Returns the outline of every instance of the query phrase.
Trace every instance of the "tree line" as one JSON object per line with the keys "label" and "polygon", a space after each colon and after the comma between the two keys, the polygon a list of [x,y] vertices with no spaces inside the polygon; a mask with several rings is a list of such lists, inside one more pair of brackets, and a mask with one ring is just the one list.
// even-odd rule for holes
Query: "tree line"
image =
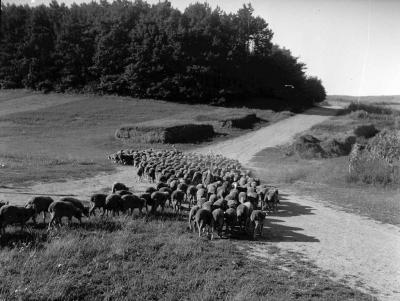
{"label": "tree line", "polygon": [[182,12],[174,7],[167,1],[152,5],[140,0],[133,1],[118,0],[111,2],[101,1],[69,6],[53,1],[47,6],[43,5],[34,7],[18,5],[2,4],[1,9],[0,56],[0,88],[28,88],[38,90],[63,92],[68,91],[106,93],[177,101],[227,104],[234,103],[245,104],[253,99],[261,99],[266,107],[272,99],[277,99],[288,107],[304,107],[323,100],[326,94],[320,80],[305,74],[305,66],[287,50],[272,43],[273,33],[264,19],[255,16],[251,5],[245,5],[235,13],[226,13],[219,8],[213,9],[207,4],[196,3],[190,5]]}

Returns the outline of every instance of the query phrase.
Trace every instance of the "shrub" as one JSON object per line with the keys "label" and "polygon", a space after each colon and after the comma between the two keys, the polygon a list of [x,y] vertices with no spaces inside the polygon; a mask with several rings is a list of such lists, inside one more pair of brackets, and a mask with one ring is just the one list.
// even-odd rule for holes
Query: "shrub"
{"label": "shrub", "polygon": [[393,110],[389,108],[381,106],[365,104],[361,103],[351,102],[348,107],[342,110],[341,113],[343,115],[358,111],[363,111],[370,114],[383,114],[388,115],[393,113]]}
{"label": "shrub", "polygon": [[368,141],[363,151],[360,151],[357,157],[351,162],[349,178],[350,181],[360,181],[367,184],[381,184],[386,185],[392,183],[400,183],[399,166],[400,168],[400,132],[397,130],[385,130],[372,139]]}
{"label": "shrub", "polygon": [[309,134],[307,134],[297,138],[293,145],[288,147],[286,150],[286,155],[291,155],[294,153],[298,154],[301,158],[305,159],[322,158],[329,158],[343,156],[348,155],[352,149],[352,145],[356,142],[356,136],[347,136],[344,138],[329,138],[324,140],[320,140],[317,138]]}
{"label": "shrub", "polygon": [[369,151],[365,151],[360,156],[357,161],[350,170],[348,181],[351,182],[362,182],[366,184],[383,185],[387,185],[393,183],[399,183],[399,169],[382,158],[378,158],[373,156]]}
{"label": "shrub", "polygon": [[324,155],[324,151],[321,146],[320,143],[321,141],[315,137],[311,135],[303,135],[298,138],[295,142],[293,146],[294,152],[298,154],[301,158],[307,159],[316,158],[322,158]]}
{"label": "shrub", "polygon": [[396,130],[385,130],[372,139],[370,141],[367,146],[367,149],[376,157],[382,158],[391,163],[395,162],[400,160],[400,131]]}
{"label": "shrub", "polygon": [[331,138],[321,142],[320,144],[324,152],[324,156],[327,157],[337,157],[342,156],[350,154],[349,153],[348,147],[343,143],[334,138]]}
{"label": "shrub", "polygon": [[350,117],[360,119],[366,119],[368,118],[370,114],[364,110],[359,110],[355,111],[351,113],[350,112]]}
{"label": "shrub", "polygon": [[377,130],[373,124],[369,124],[371,125],[366,125],[358,126],[354,131],[354,133],[357,137],[370,138],[374,137],[378,132],[379,134],[379,130]]}
{"label": "shrub", "polygon": [[190,143],[202,141],[213,137],[215,134],[213,126],[208,124],[193,124],[188,121],[166,120],[159,120],[157,121],[145,122],[132,125],[121,126],[115,133],[116,138],[123,139],[133,139],[137,142],[142,143]]}

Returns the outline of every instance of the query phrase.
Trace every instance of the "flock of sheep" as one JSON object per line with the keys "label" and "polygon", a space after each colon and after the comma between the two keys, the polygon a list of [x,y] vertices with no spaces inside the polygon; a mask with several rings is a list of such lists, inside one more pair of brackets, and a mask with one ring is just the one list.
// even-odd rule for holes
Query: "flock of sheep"
{"label": "flock of sheep", "polygon": [[267,211],[276,211],[279,200],[279,193],[276,187],[261,184],[259,179],[251,177],[250,172],[242,168],[239,162],[219,155],[203,155],[192,153],[185,153],[175,150],[168,150],[156,151],[152,149],[137,151],[120,151],[108,158],[117,163],[135,166],[139,180],[147,179],[156,185],[148,188],[145,193],[138,196],[144,204],[151,205],[151,214],[160,206],[162,212],[166,204],[172,207],[177,214],[181,213],[183,208],[189,210],[188,220],[190,229],[194,230],[196,225],[200,237],[202,231],[207,230],[207,235],[211,233],[211,239],[216,229],[221,237],[223,231],[232,235],[233,229],[238,228],[252,234],[254,238],[258,232],[262,236],[262,230]]}
{"label": "flock of sheep", "polygon": [[36,224],[39,215],[43,214],[44,223],[47,211],[51,215],[49,228],[56,224],[61,224],[63,216],[71,221],[74,216],[80,223],[83,216],[89,217],[101,210],[102,216],[110,213],[114,216],[121,213],[131,214],[137,208],[142,215],[144,209],[146,215],[163,214],[165,206],[170,206],[177,215],[182,214],[182,210],[189,210],[188,220],[190,229],[194,231],[196,226],[200,237],[204,231],[213,238],[215,229],[221,237],[224,230],[226,234],[231,234],[235,228],[248,233],[255,237],[258,232],[262,236],[263,223],[268,211],[276,211],[279,200],[277,188],[261,184],[259,179],[251,177],[250,172],[242,168],[238,161],[215,155],[202,155],[171,150],[156,151],[152,149],[137,151],[120,151],[108,158],[118,163],[134,165],[140,182],[145,179],[155,184],[140,194],[135,194],[125,185],[121,183],[114,183],[110,194],[95,193],[90,198],[91,207],[85,206],[83,201],[70,197],[65,197],[56,201],[47,196],[35,196],[24,206],[16,206],[0,201],[0,235],[5,233],[6,226],[12,224],[21,224],[21,231],[30,218]]}

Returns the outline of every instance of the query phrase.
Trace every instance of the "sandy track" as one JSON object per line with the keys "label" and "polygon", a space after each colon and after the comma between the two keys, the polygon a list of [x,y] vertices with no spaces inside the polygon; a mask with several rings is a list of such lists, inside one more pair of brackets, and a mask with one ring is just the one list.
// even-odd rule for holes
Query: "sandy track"
{"label": "sandy track", "polygon": [[[293,193],[282,188],[281,192],[283,197],[280,211],[274,216],[270,216],[264,230],[265,236],[264,241],[249,250],[252,257],[260,258],[268,256],[267,248],[270,244],[285,250],[299,252],[323,270],[328,272],[333,278],[346,280],[351,285],[376,296],[383,300],[400,300],[400,228],[394,226],[381,224],[369,219],[328,207],[309,197],[297,196]],[[295,134],[305,130],[313,125],[326,120],[330,116],[322,116],[312,111],[307,114],[300,114],[249,134],[196,150],[201,153],[213,152],[237,159],[251,166],[250,159],[260,150],[290,141]],[[23,193],[56,195],[61,192],[83,198],[87,198],[90,193],[110,188],[111,184],[117,180],[134,186],[135,190],[142,190],[149,184],[137,183],[132,168],[121,166],[116,174],[104,174],[88,179],[45,184],[38,184],[27,188],[5,187],[1,188],[0,198],[11,199],[18,203],[25,203],[29,196]],[[238,242],[239,246],[244,242]]]}
{"label": "sandy track", "polygon": [[330,116],[309,115],[299,114],[271,125],[249,133],[234,139],[227,140],[222,142],[205,147],[197,149],[196,152],[204,154],[210,153],[221,154],[227,157],[238,160],[242,163],[247,164],[255,154],[268,147],[271,147],[283,144],[289,141],[293,136],[295,134],[306,130],[312,126],[326,120]]}

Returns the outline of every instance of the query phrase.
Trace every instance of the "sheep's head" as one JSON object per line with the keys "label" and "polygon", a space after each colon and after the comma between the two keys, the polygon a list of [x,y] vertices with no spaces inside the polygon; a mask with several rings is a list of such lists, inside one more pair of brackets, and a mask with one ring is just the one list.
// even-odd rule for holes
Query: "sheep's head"
{"label": "sheep's head", "polygon": [[9,205],[9,202],[7,201],[8,202],[1,200],[0,201],[0,208],[6,205]]}
{"label": "sheep's head", "polygon": [[25,207],[25,215],[27,219],[28,219],[34,216],[35,215],[35,211],[33,207],[34,206],[29,206]]}
{"label": "sheep's head", "polygon": [[89,212],[90,208],[86,206],[84,206],[82,213],[83,214],[87,217],[89,217]]}

